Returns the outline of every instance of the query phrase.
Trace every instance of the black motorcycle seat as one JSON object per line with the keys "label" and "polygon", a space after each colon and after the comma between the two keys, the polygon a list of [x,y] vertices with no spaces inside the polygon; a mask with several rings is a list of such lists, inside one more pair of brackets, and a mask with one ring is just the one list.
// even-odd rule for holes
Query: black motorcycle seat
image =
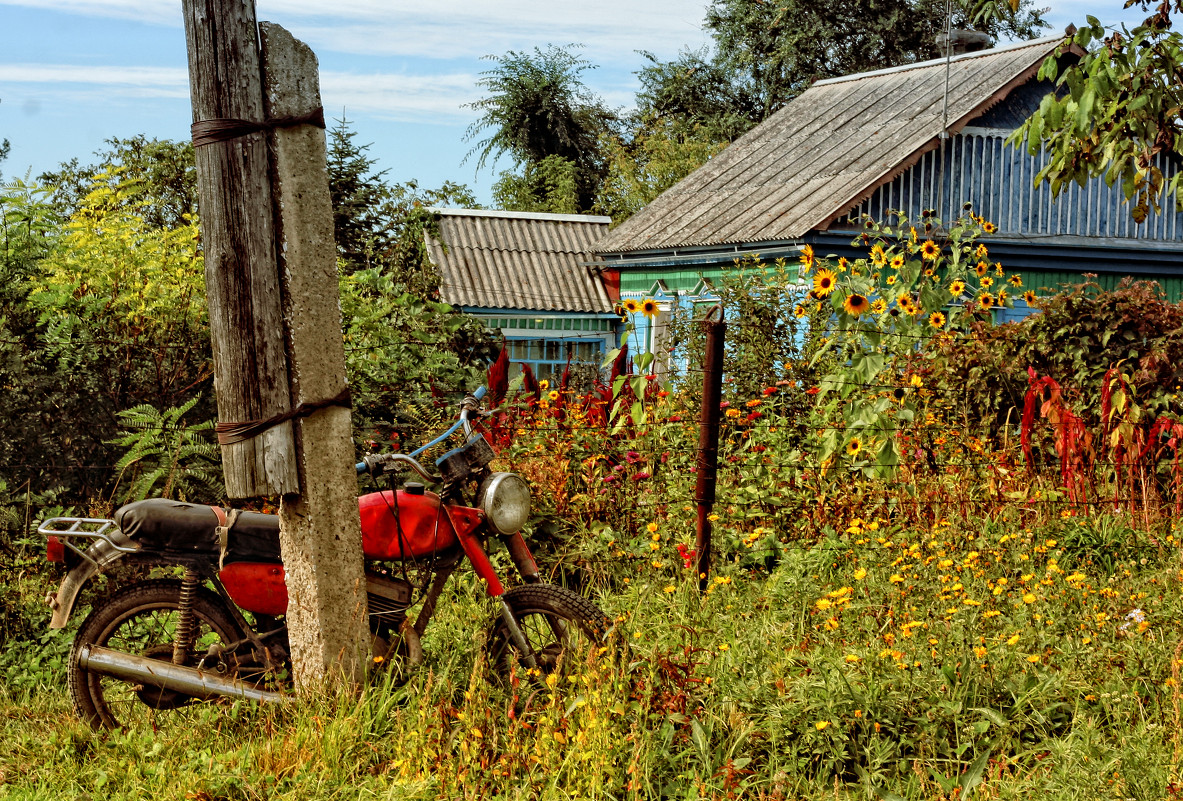
{"label": "black motorcycle seat", "polygon": [[[166,553],[219,555],[220,549],[216,529],[219,525],[219,517],[211,506],[154,498],[127,504],[116,511],[114,518],[119,529],[130,538],[140,544],[142,551],[157,551]],[[225,563],[240,561],[280,562],[278,516],[253,512],[241,512],[229,533]]]}

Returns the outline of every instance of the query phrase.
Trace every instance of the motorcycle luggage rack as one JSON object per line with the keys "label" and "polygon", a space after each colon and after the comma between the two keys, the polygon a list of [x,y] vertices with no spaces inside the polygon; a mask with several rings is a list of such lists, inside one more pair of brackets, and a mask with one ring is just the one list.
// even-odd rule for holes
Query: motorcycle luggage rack
{"label": "motorcycle luggage rack", "polygon": [[131,542],[117,526],[114,520],[108,519],[64,517],[56,517],[44,521],[36,528],[39,535],[58,537],[63,545],[96,567],[100,567],[99,563],[82,549],[69,540],[73,538],[78,538],[98,540],[104,542],[113,549],[122,553],[134,553],[140,550],[138,544],[129,545],[121,544],[113,537],[118,536],[124,543]]}

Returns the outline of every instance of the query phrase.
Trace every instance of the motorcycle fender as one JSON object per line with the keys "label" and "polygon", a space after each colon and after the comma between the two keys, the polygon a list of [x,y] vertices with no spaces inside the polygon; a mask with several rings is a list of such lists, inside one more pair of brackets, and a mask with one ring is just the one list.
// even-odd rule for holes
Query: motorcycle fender
{"label": "motorcycle fender", "polygon": [[52,611],[49,629],[61,629],[67,625],[78,595],[87,582],[100,573],[111,564],[125,556],[125,552],[118,550],[113,543],[98,539],[85,552],[91,559],[84,560],[68,572],[62,581],[56,593],[49,593],[45,599]]}

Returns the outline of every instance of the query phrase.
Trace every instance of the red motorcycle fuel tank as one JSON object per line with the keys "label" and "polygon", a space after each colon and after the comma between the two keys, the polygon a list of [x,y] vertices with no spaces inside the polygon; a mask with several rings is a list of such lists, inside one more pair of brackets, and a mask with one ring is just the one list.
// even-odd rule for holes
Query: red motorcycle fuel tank
{"label": "red motorcycle fuel tank", "polygon": [[[433,493],[414,494],[399,490],[363,495],[359,500],[364,555],[366,559],[393,560],[411,557],[421,558],[459,548],[460,544],[454,522],[466,537],[479,525],[483,514],[477,509],[455,506],[442,511],[439,496]],[[282,615],[286,613],[288,599],[283,566],[276,563],[236,562],[226,565],[219,573],[219,578],[235,602],[245,610],[259,614]],[[398,507],[394,508],[396,494]]]}
{"label": "red motorcycle fuel tank", "polygon": [[[387,560],[429,556],[434,553],[449,551],[459,546],[456,532],[450,515],[440,508],[440,497],[434,493],[413,494],[400,489],[396,492],[388,491],[363,495],[358,499],[363,539],[363,552],[367,559]],[[465,515],[455,521],[458,525],[475,527],[478,520],[470,520],[471,515]],[[462,507],[452,507],[453,512],[460,511]]]}

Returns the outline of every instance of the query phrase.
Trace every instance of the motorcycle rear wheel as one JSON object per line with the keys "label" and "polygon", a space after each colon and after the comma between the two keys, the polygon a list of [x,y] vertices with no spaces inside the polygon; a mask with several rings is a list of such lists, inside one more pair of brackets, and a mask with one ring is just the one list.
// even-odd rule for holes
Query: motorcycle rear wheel
{"label": "motorcycle rear wheel", "polygon": [[[150,686],[138,686],[124,680],[82,669],[78,664],[79,650],[86,645],[99,646],[136,655],[171,661],[173,636],[179,619],[181,581],[162,579],[146,581],[124,588],[98,604],[82,624],[72,646],[68,664],[69,685],[76,712],[95,729],[116,729],[148,725],[155,729],[197,699],[174,691]],[[218,596],[203,587],[194,596],[193,608],[197,627],[194,647],[184,661],[194,666],[215,642],[227,646],[240,639],[238,629]]]}
{"label": "motorcycle rear wheel", "polygon": [[[609,627],[609,619],[593,602],[565,588],[547,584],[534,584],[512,588],[503,596],[526,640],[541,675],[546,676],[560,669],[581,647],[602,641]],[[499,616],[493,623],[489,643],[490,664],[501,678],[507,680],[514,674],[523,675],[525,671],[525,660],[514,643],[506,622]]]}

